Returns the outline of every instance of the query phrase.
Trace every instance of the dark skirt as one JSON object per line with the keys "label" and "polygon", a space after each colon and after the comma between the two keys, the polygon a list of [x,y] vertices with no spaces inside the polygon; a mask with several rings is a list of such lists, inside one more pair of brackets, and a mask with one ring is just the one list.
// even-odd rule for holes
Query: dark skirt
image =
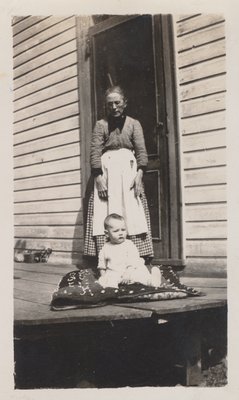
{"label": "dark skirt", "polygon": [[[102,248],[105,242],[105,235],[93,236],[93,222],[94,200],[94,192],[92,192],[89,199],[88,208],[86,228],[85,236],[84,251],[84,255],[91,256],[97,256]],[[132,240],[138,249],[139,253],[141,257],[147,257],[151,258],[154,256],[151,231],[150,217],[147,200],[144,191],[140,197],[144,210],[147,222],[148,228],[148,232],[138,235],[128,236],[128,239]]]}

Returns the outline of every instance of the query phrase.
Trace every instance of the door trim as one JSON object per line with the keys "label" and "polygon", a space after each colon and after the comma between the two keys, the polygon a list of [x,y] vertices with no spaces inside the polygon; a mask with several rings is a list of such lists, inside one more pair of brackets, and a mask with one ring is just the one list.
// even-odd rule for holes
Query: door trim
{"label": "door trim", "polygon": [[177,110],[177,96],[175,70],[175,56],[173,34],[173,23],[171,15],[164,15],[162,18],[162,29],[163,49],[164,71],[166,102],[167,125],[168,153],[168,164],[169,178],[169,193],[170,205],[169,209],[170,251],[169,258],[174,259],[181,260],[182,256],[182,237],[181,228],[182,224],[181,207],[180,169],[179,144],[178,131],[179,133]]}
{"label": "door trim", "polygon": [[116,26],[135,18],[139,17],[141,15],[136,14],[134,15],[121,15],[113,16],[97,24],[90,27],[89,30],[88,34],[92,36],[102,32],[106,30],[107,29],[113,28]]}

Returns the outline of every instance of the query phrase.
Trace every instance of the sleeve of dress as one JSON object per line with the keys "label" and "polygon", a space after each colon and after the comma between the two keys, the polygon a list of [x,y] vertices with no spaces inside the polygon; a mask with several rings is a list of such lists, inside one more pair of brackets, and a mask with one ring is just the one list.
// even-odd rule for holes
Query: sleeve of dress
{"label": "sleeve of dress", "polygon": [[104,249],[103,247],[99,253],[98,264],[97,269],[102,270],[106,270],[106,260],[104,250]]}
{"label": "sleeve of dress", "polygon": [[137,168],[139,169],[140,168],[144,170],[146,169],[148,162],[148,157],[146,148],[145,143],[143,131],[142,127],[139,121],[138,120],[134,120],[133,129],[133,141],[136,159],[137,163]]}
{"label": "sleeve of dress", "polygon": [[101,121],[97,121],[92,134],[91,143],[91,150],[90,154],[91,170],[93,175],[96,176],[103,173],[101,167],[101,158],[103,150],[104,144],[104,132],[103,125],[99,122]]}

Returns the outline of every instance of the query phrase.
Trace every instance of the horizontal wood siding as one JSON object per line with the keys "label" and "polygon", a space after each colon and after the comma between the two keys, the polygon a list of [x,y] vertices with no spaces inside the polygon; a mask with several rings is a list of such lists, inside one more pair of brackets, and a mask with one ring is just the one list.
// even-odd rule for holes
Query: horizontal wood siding
{"label": "horizontal wood siding", "polygon": [[226,168],[227,161],[226,148],[226,127],[225,118],[226,102],[225,98],[226,88],[226,66],[225,23],[223,15],[205,14],[175,16],[175,39],[178,91],[178,97],[182,175],[183,224],[184,244],[184,254],[186,262],[185,273],[190,273],[207,276],[226,273],[227,241],[227,203],[226,185],[227,181]]}
{"label": "horizontal wood siding", "polygon": [[47,247],[51,247],[53,251],[49,263],[67,263],[78,262],[82,260],[83,237],[81,178],[80,153],[80,141],[78,75],[76,33],[76,17],[36,16],[26,17],[14,17],[12,25],[13,36],[14,90],[14,185],[15,192],[14,201],[15,245],[16,251],[27,250],[38,250]]}

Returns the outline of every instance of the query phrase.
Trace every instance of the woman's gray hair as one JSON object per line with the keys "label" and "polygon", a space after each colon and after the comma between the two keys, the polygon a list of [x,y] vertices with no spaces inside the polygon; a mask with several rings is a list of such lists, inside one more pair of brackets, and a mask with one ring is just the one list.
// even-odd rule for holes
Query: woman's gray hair
{"label": "woman's gray hair", "polygon": [[124,90],[119,86],[118,85],[116,86],[112,86],[107,89],[105,93],[105,98],[109,95],[113,93],[117,93],[121,95],[124,99],[125,100],[127,100]]}

